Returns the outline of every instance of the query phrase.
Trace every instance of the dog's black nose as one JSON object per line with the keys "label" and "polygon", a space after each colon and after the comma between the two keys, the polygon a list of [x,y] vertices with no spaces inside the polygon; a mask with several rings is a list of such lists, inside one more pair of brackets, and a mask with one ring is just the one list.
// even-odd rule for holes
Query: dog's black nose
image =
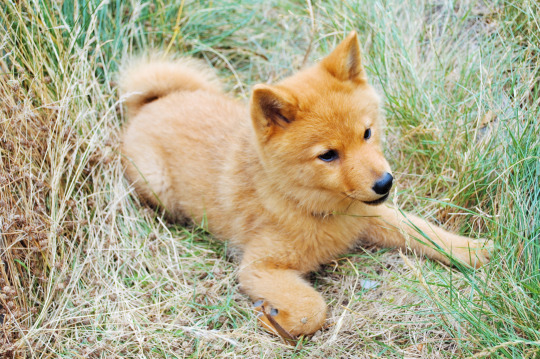
{"label": "dog's black nose", "polygon": [[392,186],[393,180],[393,176],[389,173],[387,172],[378,180],[372,188],[374,192],[380,195],[383,195],[388,193]]}

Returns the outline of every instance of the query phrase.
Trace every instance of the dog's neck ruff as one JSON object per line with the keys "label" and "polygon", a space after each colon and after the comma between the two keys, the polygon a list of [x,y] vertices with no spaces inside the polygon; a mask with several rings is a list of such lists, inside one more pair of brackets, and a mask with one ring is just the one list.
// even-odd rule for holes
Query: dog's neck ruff
{"label": "dog's neck ruff", "polygon": [[283,192],[278,189],[279,192],[281,192],[282,197],[285,201],[289,201],[291,202],[304,213],[311,216],[312,217],[318,219],[325,219],[332,218],[336,212],[335,210],[327,211],[314,211],[307,208],[301,203],[298,199],[286,192]]}

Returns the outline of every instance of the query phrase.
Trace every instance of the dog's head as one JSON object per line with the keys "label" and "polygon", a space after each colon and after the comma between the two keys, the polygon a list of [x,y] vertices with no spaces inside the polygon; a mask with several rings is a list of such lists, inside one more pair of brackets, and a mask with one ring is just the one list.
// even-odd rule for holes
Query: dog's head
{"label": "dog's head", "polygon": [[[386,199],[392,185],[392,178],[389,165],[382,153],[379,102],[379,97],[369,84],[361,62],[360,49],[356,33],[352,32],[333,52],[316,65],[282,81],[275,85],[255,85],[251,100],[251,115],[261,158],[267,172],[287,194],[294,197],[302,204],[309,205],[309,201],[331,205],[339,203],[332,199],[350,199],[369,204],[378,204]],[[320,204],[313,207],[320,208]]]}

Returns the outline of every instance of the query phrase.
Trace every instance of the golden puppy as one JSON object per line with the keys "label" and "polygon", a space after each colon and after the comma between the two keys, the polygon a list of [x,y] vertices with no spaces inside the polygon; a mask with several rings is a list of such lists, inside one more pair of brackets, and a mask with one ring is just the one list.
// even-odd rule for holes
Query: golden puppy
{"label": "golden puppy", "polygon": [[319,63],[275,84],[254,86],[249,107],[224,94],[212,72],[191,59],[176,61],[151,61],[135,63],[122,74],[121,85],[130,119],[123,136],[123,151],[126,174],[141,197],[176,217],[187,216],[200,224],[206,217],[210,232],[240,248],[243,254],[239,272],[239,282],[252,299],[264,304],[267,315],[259,316],[265,326],[281,327],[292,335],[309,334],[321,328],[326,318],[326,303],[302,276],[348,250],[361,237],[383,246],[408,248],[448,264],[450,259],[444,252],[467,264],[478,266],[489,261],[489,253],[485,248],[486,241],[455,235],[412,215],[405,215],[383,204],[389,194],[393,180],[389,165],[382,153],[379,98],[368,82],[361,60],[357,35],[353,32],[329,55]]}

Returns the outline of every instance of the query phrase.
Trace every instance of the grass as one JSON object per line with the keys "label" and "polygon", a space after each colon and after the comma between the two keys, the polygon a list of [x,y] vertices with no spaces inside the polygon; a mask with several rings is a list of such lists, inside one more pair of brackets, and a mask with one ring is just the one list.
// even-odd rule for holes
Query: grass
{"label": "grass", "polygon": [[[209,357],[288,358],[381,357],[435,358],[458,357],[531,358],[540,356],[540,85],[540,7],[536,1],[464,1],[378,0],[306,2],[285,0],[265,1],[100,1],[6,0],[0,6],[0,263],[0,357],[134,357],[181,358]],[[124,57],[151,48],[200,57],[216,68],[234,95],[247,100],[252,84],[276,80],[323,56],[351,29],[358,30],[370,79],[384,97],[387,127],[387,155],[399,180],[392,201],[461,234],[491,238],[497,243],[492,262],[478,271],[452,268],[391,250],[363,247],[324,266],[310,278],[330,305],[329,328],[293,348],[258,328],[248,299],[242,294],[235,279],[236,266],[228,248],[197,227],[169,223],[140,203],[122,175],[117,143],[125,116],[116,92],[115,74]],[[376,288],[362,289],[365,279],[378,283]]]}

